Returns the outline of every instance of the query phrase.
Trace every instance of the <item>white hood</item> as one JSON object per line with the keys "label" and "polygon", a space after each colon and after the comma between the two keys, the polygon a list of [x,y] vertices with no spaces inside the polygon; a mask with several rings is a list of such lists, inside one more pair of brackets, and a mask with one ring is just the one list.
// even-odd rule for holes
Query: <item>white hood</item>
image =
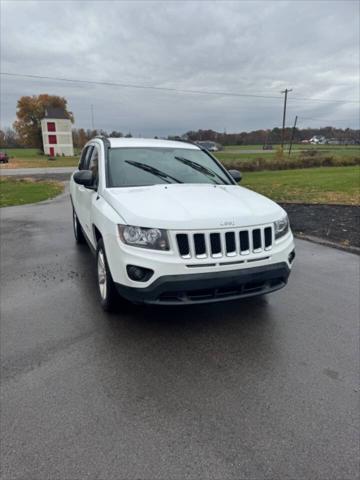
{"label": "white hood", "polygon": [[245,188],[234,185],[184,184],[169,184],[140,187],[118,188],[105,189],[103,196],[107,201],[129,225],[179,230],[215,229],[259,225],[275,221],[281,217],[284,211],[280,206],[265,197]]}

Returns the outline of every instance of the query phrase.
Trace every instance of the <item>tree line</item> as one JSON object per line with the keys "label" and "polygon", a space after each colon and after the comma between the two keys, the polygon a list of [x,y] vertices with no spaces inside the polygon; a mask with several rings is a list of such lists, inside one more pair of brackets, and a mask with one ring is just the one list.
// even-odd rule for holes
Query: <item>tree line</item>
{"label": "tree line", "polygon": [[[276,128],[265,130],[256,130],[248,132],[232,133],[221,133],[211,130],[205,130],[189,131],[182,137],[192,141],[197,141],[206,140],[213,141],[222,145],[243,145],[262,144],[260,145],[271,144],[275,145],[281,143],[281,128],[275,127]],[[292,135],[294,135],[293,140],[296,143],[307,140],[316,135],[325,137],[328,139],[332,138],[346,143],[360,140],[360,130],[350,129],[351,128],[342,129],[329,126],[317,128],[302,128],[304,129],[295,128],[294,133],[292,128],[286,128],[284,134],[285,141],[290,141]]]}
{"label": "tree line", "polygon": [[[22,139],[15,129],[9,127],[2,130],[0,130],[0,147],[7,148],[35,148],[42,149],[42,140],[40,137],[38,141],[33,141],[29,142]],[[76,128],[72,128],[73,143],[75,148],[80,149],[91,139],[98,135],[102,135],[108,137],[118,138],[123,137],[127,138],[132,137],[131,133],[123,134],[122,132],[116,131],[107,132],[103,130]]]}
{"label": "tree line", "polygon": [[[281,129],[276,127],[271,130],[257,130],[248,132],[232,133],[221,133],[211,130],[206,130],[190,131],[181,136],[173,135],[166,138],[173,140],[185,140],[193,142],[204,140],[213,141],[225,146],[230,145],[252,145],[257,144],[262,145],[269,144],[273,145],[280,144],[281,140]],[[331,138],[347,143],[359,142],[360,138],[360,130],[350,129],[341,129],[328,126],[330,127],[315,128],[296,129],[294,133],[294,143],[298,143],[303,140],[307,140],[316,135],[321,135],[329,139]],[[72,128],[74,148],[81,149],[91,139],[99,135],[107,137],[119,138],[123,137],[127,138],[132,137],[131,133],[123,133],[119,131],[108,131],[94,129]],[[42,149],[42,142],[40,138],[38,142],[24,142],[15,129],[9,128],[0,131],[0,147],[11,148],[19,148],[30,147]],[[288,127],[285,131],[285,141],[289,141],[293,130]]]}
{"label": "tree line", "polygon": [[[75,115],[67,109],[67,100],[63,97],[45,94],[29,96],[22,96],[17,103],[17,118],[12,127],[0,131],[0,147],[30,147],[42,149],[41,119],[44,117],[46,108],[61,108],[73,124]],[[255,130],[250,132],[228,133],[221,133],[210,129],[206,130],[189,131],[180,136],[169,136],[168,139],[176,139],[194,141],[208,140],[224,145],[280,144],[282,129],[277,127],[272,129]],[[328,127],[295,129],[285,128],[285,141],[289,141],[293,134],[295,143],[307,140],[316,135],[320,135],[338,140],[344,143],[349,142],[360,141],[360,130],[350,129],[351,128],[342,129],[326,126]],[[109,137],[132,137],[131,133],[124,134],[118,131],[109,132],[102,130],[75,128],[72,130],[74,147],[80,149],[92,138],[97,135],[103,135]]]}

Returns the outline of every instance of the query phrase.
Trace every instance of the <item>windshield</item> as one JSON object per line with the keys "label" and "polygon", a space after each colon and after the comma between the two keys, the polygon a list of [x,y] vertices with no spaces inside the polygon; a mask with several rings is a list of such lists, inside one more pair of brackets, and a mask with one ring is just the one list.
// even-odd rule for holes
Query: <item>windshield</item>
{"label": "windshield", "polygon": [[185,183],[232,184],[226,174],[217,164],[214,160],[201,150],[190,149],[160,148],[113,148],[109,150],[108,169],[108,173],[109,187],[124,187],[174,183]]}

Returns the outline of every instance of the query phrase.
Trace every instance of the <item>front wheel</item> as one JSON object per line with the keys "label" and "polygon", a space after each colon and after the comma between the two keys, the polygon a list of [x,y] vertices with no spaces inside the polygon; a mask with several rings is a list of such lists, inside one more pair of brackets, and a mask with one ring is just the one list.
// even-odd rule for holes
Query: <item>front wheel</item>
{"label": "front wheel", "polygon": [[73,209],[73,227],[75,239],[77,244],[84,244],[85,242],[85,238],[80,224],[74,208]]}
{"label": "front wheel", "polygon": [[97,246],[97,255],[96,253],[97,268],[98,288],[99,292],[101,305],[104,310],[109,312],[115,310],[116,305],[118,302],[118,297],[114,283],[108,266],[104,245],[102,239],[100,239]]}

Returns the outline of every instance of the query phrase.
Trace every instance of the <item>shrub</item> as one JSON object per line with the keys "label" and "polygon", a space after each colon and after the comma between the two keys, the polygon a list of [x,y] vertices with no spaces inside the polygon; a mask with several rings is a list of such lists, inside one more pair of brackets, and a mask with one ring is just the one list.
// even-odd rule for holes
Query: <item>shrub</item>
{"label": "shrub", "polygon": [[283,160],[284,158],[284,151],[282,147],[280,146],[278,146],[275,153],[275,159],[278,160]]}
{"label": "shrub", "polygon": [[283,170],[303,168],[339,166],[353,166],[360,165],[360,157],[352,156],[354,157],[340,157],[316,155],[314,156],[305,156],[301,155],[293,158],[286,157],[280,158],[268,158],[260,157],[253,160],[230,160],[225,162],[225,167],[228,169],[237,169],[246,172],[268,170]]}

